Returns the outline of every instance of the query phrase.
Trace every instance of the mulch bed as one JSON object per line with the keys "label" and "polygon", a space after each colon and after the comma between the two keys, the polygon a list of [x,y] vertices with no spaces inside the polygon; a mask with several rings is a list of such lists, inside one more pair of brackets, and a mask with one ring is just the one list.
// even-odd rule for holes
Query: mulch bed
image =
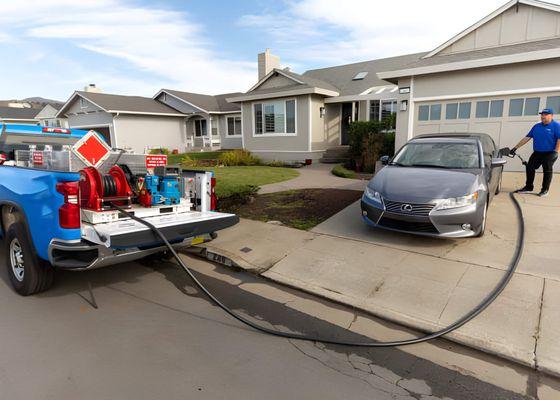
{"label": "mulch bed", "polygon": [[244,204],[225,204],[220,211],[235,213],[241,217],[265,222],[272,221],[278,221],[285,225],[299,229],[310,229],[337,213],[362,197],[362,191],[334,189],[302,189],[254,196]]}

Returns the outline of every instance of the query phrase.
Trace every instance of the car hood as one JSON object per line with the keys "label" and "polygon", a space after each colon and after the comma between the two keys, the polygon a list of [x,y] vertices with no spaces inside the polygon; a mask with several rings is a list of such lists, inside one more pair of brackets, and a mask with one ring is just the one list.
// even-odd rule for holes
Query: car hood
{"label": "car hood", "polygon": [[434,168],[400,167],[396,166],[386,166],[367,185],[374,190],[378,191],[384,198],[396,201],[415,202],[428,202],[435,199],[442,199],[463,196],[474,192],[482,187],[481,180],[482,171],[477,169],[461,170],[450,170]]}

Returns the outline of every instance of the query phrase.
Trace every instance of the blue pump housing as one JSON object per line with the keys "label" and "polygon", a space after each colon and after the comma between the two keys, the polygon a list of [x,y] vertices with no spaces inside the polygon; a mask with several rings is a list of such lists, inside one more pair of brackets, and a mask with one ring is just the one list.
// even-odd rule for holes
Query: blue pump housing
{"label": "blue pump housing", "polygon": [[172,205],[180,203],[181,194],[179,184],[179,180],[177,176],[168,176],[146,175],[145,180],[145,187],[150,193],[152,198],[151,205]]}

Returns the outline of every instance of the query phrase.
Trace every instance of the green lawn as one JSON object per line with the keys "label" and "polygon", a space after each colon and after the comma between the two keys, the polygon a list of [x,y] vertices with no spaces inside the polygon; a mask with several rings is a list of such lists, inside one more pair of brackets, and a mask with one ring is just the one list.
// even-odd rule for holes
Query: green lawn
{"label": "green lawn", "polygon": [[224,198],[238,194],[245,194],[254,190],[254,188],[267,184],[279,182],[291,179],[300,175],[296,169],[288,168],[261,166],[234,166],[230,167],[224,167],[202,168],[213,171],[217,180],[216,187],[216,193],[219,198]]}
{"label": "green lawn", "polygon": [[201,160],[218,159],[222,152],[218,151],[212,152],[192,152],[176,154],[168,154],[168,164],[176,164],[180,163],[184,155],[188,155],[191,159],[196,160]]}

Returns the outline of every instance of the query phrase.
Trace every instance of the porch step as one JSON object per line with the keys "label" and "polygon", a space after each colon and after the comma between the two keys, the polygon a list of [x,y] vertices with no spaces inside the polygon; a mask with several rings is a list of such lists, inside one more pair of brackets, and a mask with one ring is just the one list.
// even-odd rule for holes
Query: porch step
{"label": "porch step", "polygon": [[350,158],[349,150],[349,146],[338,146],[332,147],[327,149],[320,160],[321,163],[342,163],[347,162]]}

